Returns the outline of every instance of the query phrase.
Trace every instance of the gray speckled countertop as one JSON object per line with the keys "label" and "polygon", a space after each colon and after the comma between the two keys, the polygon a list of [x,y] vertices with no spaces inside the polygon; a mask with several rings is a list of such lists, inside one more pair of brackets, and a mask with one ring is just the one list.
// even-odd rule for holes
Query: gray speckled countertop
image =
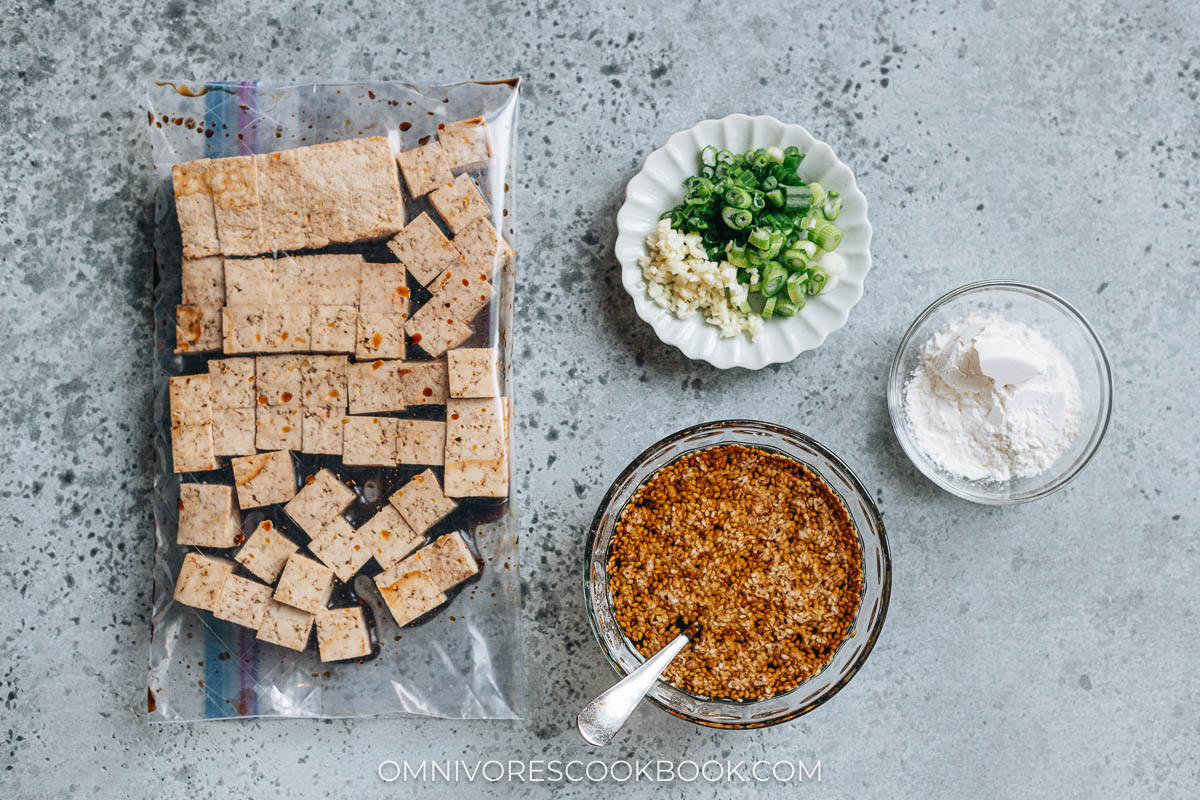
{"label": "gray speckled countertop", "polygon": [[[772,4],[736,3],[624,4],[449,1],[445,3],[86,3],[7,0],[0,40],[0,328],[5,356],[1,559],[0,784],[6,797],[112,797],[400,795],[415,787],[378,781],[381,759],[592,758],[571,725],[576,707],[612,680],[587,629],[578,577],[584,529],[610,480],[644,446],[685,424],[735,415],[775,420],[808,432],[846,456],[877,495],[890,532],[896,574],[888,623],[867,666],[833,702],[785,727],[750,733],[703,731],[647,707],[606,759],[819,759],[823,780],[792,788],[812,797],[1195,796],[1199,788],[1198,578],[1197,363],[1192,352],[1197,337],[1200,80],[1199,9],[1188,2],[1046,4],[1029,2]],[[412,720],[230,722],[149,727],[144,721],[151,549],[149,408],[151,187],[139,81],[148,76],[455,79],[523,75],[518,211],[517,476],[522,527],[529,718],[519,723]],[[695,120],[737,112],[766,113],[804,124],[856,169],[876,231],[867,293],[846,326],[817,351],[761,373],[718,372],[659,344],[622,294],[611,249],[622,188],[647,152]],[[1037,282],[1066,295],[1091,319],[1109,348],[1116,379],[1116,417],[1097,459],[1071,487],[1039,504],[1003,509],[967,505],[937,490],[911,467],[891,434],[883,398],[886,369],[903,328],[935,296],[968,280],[1005,276]],[[426,796],[487,797],[498,788],[484,783],[420,786]],[[714,797],[766,787],[673,783],[672,794]],[[563,783],[506,787],[531,797],[583,795],[589,786]],[[654,785],[606,786],[648,796]]]}

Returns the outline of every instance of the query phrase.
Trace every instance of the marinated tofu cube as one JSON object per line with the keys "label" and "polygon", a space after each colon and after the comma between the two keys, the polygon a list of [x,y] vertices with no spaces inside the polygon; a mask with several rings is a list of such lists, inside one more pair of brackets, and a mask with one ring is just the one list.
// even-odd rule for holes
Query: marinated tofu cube
{"label": "marinated tofu cube", "polygon": [[302,425],[302,409],[297,405],[280,406],[260,405],[255,408],[255,445],[258,450],[300,450],[303,442]]}
{"label": "marinated tofu cube", "polygon": [[323,254],[304,257],[309,261],[311,272],[311,303],[323,305],[348,305],[353,306],[358,303],[360,274],[364,261],[361,255]]}
{"label": "marinated tofu cube", "polygon": [[397,421],[396,459],[399,464],[420,465],[440,465],[444,463],[446,430],[446,423],[441,421],[431,421],[402,419]]}
{"label": "marinated tofu cube", "polygon": [[286,352],[303,352],[310,349],[313,307],[309,305],[273,304],[265,306],[264,319],[264,334],[262,351],[279,353]]}
{"label": "marinated tofu cube", "polygon": [[508,494],[509,474],[507,442],[508,397],[467,399],[451,398],[447,403],[447,439],[445,469],[445,493],[452,497],[504,497]]}
{"label": "marinated tofu cube", "polygon": [[222,252],[228,256],[250,256],[269,251],[272,245],[266,240],[261,224],[262,216],[258,198],[257,170],[252,156],[237,156],[214,160],[206,175],[212,194],[217,230]]}
{"label": "marinated tofu cube", "polygon": [[326,566],[330,567],[342,582],[348,583],[372,556],[371,549],[343,517],[336,517],[325,525],[321,532],[310,541],[308,547]]}
{"label": "marinated tofu cube", "polygon": [[446,597],[426,573],[415,570],[400,577],[390,585],[379,587],[380,594],[398,626],[403,627],[447,601]]}
{"label": "marinated tofu cube", "polygon": [[231,463],[239,506],[244,509],[288,502],[297,493],[297,483],[293,459],[287,449],[231,459]]}
{"label": "marinated tofu cube", "polygon": [[447,352],[447,360],[449,395],[456,398],[478,398],[495,397],[499,395],[497,352],[496,348],[459,348]]}
{"label": "marinated tofu cube", "polygon": [[209,359],[208,366],[213,409],[240,409],[251,408],[256,405],[255,380],[255,359],[249,358]]}
{"label": "marinated tofu cube", "polygon": [[257,429],[255,408],[220,408],[213,411],[212,435],[214,455],[249,455],[256,452],[256,441]]}
{"label": "marinated tofu cube", "polygon": [[262,258],[250,259],[224,259],[224,281],[226,297],[226,305],[264,305],[283,301],[276,298],[278,282],[277,263],[275,259]]}
{"label": "marinated tofu cube", "polygon": [[454,237],[452,245],[459,253],[470,270],[491,276],[510,261],[515,254],[511,247],[496,231],[486,218],[480,218],[466,227]]}
{"label": "marinated tofu cube", "polygon": [[306,479],[305,485],[285,507],[285,511],[309,536],[316,536],[343,513],[353,501],[355,493],[340,480],[329,469],[321,469],[318,473]]}
{"label": "marinated tofu cube", "polygon": [[301,451],[305,453],[341,455],[343,451],[343,427],[346,417],[345,408],[303,408]]}
{"label": "marinated tofu cube", "polygon": [[395,466],[395,448],[396,420],[392,418],[361,416],[348,416],[343,427],[343,464],[350,465]]}
{"label": "marinated tofu cube", "polygon": [[348,242],[384,239],[400,231],[404,224],[404,211],[394,155],[388,140],[382,136],[340,141],[301,148],[296,151],[301,177],[301,186],[311,221],[310,248],[320,248],[331,242]]}
{"label": "marinated tofu cube", "polygon": [[413,531],[393,506],[387,505],[356,531],[367,546],[372,557],[385,569],[398,562],[422,545],[424,541],[423,537]]}
{"label": "marinated tofu cube", "polygon": [[280,576],[274,595],[274,600],[309,613],[317,613],[325,608],[333,591],[334,572],[324,565],[297,552],[289,557]]}
{"label": "marinated tofu cube", "polygon": [[256,357],[256,385],[259,405],[299,407],[301,403],[303,384],[303,371],[304,357],[296,355],[274,355]]}
{"label": "marinated tofu cube", "polygon": [[222,310],[222,325],[223,351],[227,354],[242,354],[260,352],[263,348],[264,337],[265,305],[256,304],[254,305],[226,305]]}
{"label": "marinated tofu cube", "polygon": [[321,353],[352,353],[356,350],[357,332],[357,306],[348,305],[314,305],[311,336],[313,351]]}
{"label": "marinated tofu cube", "polygon": [[216,469],[218,465],[215,459],[213,440],[213,427],[211,422],[195,424],[176,424],[171,427],[173,470],[176,473],[206,471]]}
{"label": "marinated tofu cube", "polygon": [[272,251],[290,251],[307,248],[311,227],[303,195],[296,149],[252,156],[257,178],[257,195],[260,211],[261,236]]}
{"label": "marinated tofu cube", "polygon": [[280,532],[275,529],[271,520],[262,520],[245,544],[234,557],[236,561],[261,580],[267,583],[274,583],[279,576],[291,555],[299,550],[298,546]]}
{"label": "marinated tofu cube", "polygon": [[472,169],[486,164],[490,155],[487,126],[482,116],[469,119],[445,124],[438,126],[438,138],[452,170]]}
{"label": "marinated tofu cube", "polygon": [[183,424],[203,424],[212,422],[212,396],[211,383],[207,374],[178,376],[169,378],[169,395],[170,417],[172,425]]}
{"label": "marinated tofu cube", "polygon": [[478,572],[478,565],[460,532],[455,531],[441,536],[431,544],[419,550],[376,576],[375,581],[378,587],[391,586],[403,576],[415,571],[424,572],[438,589],[443,592],[466,580]]}
{"label": "marinated tofu cube", "polygon": [[433,296],[422,308],[422,312],[429,308],[436,314],[466,321],[472,320],[490,301],[493,287],[485,273],[472,271],[464,267],[451,270],[447,270],[428,287]]}
{"label": "marinated tofu cube", "polygon": [[472,178],[466,174],[460,174],[451,184],[438,188],[429,194],[430,202],[453,234],[457,234],[476,220],[490,216],[489,207],[479,192]]}
{"label": "marinated tofu cube", "polygon": [[196,259],[183,258],[182,262],[181,301],[182,305],[224,305],[227,300],[224,285],[224,258],[218,255]]}
{"label": "marinated tofu cube", "polygon": [[257,639],[298,651],[302,651],[306,649],[315,621],[315,615],[271,599],[267,605],[257,635]]}
{"label": "marinated tofu cube", "polygon": [[339,661],[365,657],[371,653],[371,644],[365,614],[361,607],[326,609],[317,614],[316,625],[321,662]]}
{"label": "marinated tofu cube", "polygon": [[435,314],[424,314],[424,307],[405,326],[405,331],[411,338],[413,344],[417,345],[429,355],[436,358],[441,356],[449,349],[457,347],[470,339],[474,332],[470,325],[452,318],[439,317]]}
{"label": "marinated tofu cube", "polygon": [[444,405],[448,398],[448,373],[446,360],[441,359],[434,361],[406,361],[400,371],[401,399],[405,406],[436,405]]}
{"label": "marinated tofu cube", "polygon": [[359,362],[347,365],[347,383],[350,414],[357,414],[403,410],[404,403],[401,397],[402,386],[400,373],[406,362],[375,360],[368,362]]}
{"label": "marinated tofu cube", "polygon": [[187,259],[197,259],[222,253],[217,235],[215,215],[212,196],[205,175],[213,160],[209,158],[175,164],[172,169],[173,189],[175,197],[177,215],[181,231],[183,256]]}
{"label": "marinated tofu cube", "polygon": [[361,270],[358,305],[360,310],[372,310],[401,311],[407,314],[409,307],[410,290],[407,285],[407,273],[403,264],[363,262]]}
{"label": "marinated tofu cube", "polygon": [[282,255],[275,259],[275,276],[270,303],[294,305],[310,305],[316,302],[313,285],[314,279],[314,256],[292,256]]}
{"label": "marinated tofu cube", "polygon": [[229,575],[224,582],[213,612],[215,617],[252,629],[257,629],[261,624],[266,608],[272,597],[272,587],[235,575]]}
{"label": "marinated tofu cube", "polygon": [[301,401],[303,406],[310,408],[345,408],[347,401],[347,358],[343,356],[321,355],[308,355],[303,358],[301,369],[302,379]]}
{"label": "marinated tofu cube", "polygon": [[444,271],[461,263],[461,256],[431,218],[423,212],[398,234],[388,242],[388,247],[407,270],[415,276],[422,286],[427,285]]}
{"label": "marinated tofu cube", "polygon": [[360,308],[357,315],[357,338],[355,352],[356,358],[361,361],[376,359],[402,359],[405,355],[405,345],[404,326],[407,319],[407,311],[366,309]]}
{"label": "marinated tofu cube", "polygon": [[439,187],[452,183],[453,175],[439,142],[430,142],[429,144],[399,153],[397,158],[400,168],[412,197],[420,197]]}
{"label": "marinated tofu cube", "polygon": [[400,514],[414,532],[421,536],[450,513],[457,507],[457,503],[445,495],[432,470],[427,470],[415,476],[404,486],[391,495],[389,502]]}
{"label": "marinated tofu cube", "polygon": [[217,548],[230,548],[236,546],[241,536],[241,519],[239,511],[234,502],[234,493],[232,487],[214,484],[181,483],[180,487],[177,544]]}
{"label": "marinated tofu cube", "polygon": [[178,354],[187,353],[198,353],[218,351],[222,350],[222,309],[221,305],[181,305],[176,307],[176,345],[173,351]]}
{"label": "marinated tofu cube", "polygon": [[221,589],[226,579],[232,572],[236,565],[229,559],[197,553],[188,553],[184,558],[175,586],[173,597],[175,601],[195,608],[212,611],[216,608]]}

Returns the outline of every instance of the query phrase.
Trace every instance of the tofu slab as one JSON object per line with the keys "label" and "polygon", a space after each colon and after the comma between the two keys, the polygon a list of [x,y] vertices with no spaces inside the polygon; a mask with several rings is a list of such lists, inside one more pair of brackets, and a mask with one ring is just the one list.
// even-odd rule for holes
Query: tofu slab
{"label": "tofu slab", "polygon": [[208,369],[213,409],[239,409],[250,408],[256,405],[255,380],[255,359],[251,358],[209,359]]}
{"label": "tofu slab", "polygon": [[440,465],[444,464],[446,432],[446,423],[442,421],[434,421],[399,419],[397,423],[396,456],[398,464],[413,465]]}
{"label": "tofu slab", "polygon": [[206,176],[212,195],[218,237],[221,244],[221,252],[227,256],[250,256],[269,251],[273,247],[265,237],[261,222],[261,211],[258,198],[257,170],[252,156],[237,156],[228,158],[214,159],[207,172]]}
{"label": "tofu slab", "polygon": [[213,202],[206,175],[212,159],[201,159],[177,164],[172,167],[173,190],[176,203],[176,210],[181,232],[183,257],[189,259],[197,259],[220,254],[221,250],[217,232]]}
{"label": "tofu slab", "polygon": [[354,576],[372,556],[371,549],[350,524],[343,517],[336,517],[325,526],[309,543],[309,549],[345,583],[350,582]]}
{"label": "tofu slab", "polygon": [[407,361],[399,372],[400,380],[401,399],[405,406],[436,405],[444,405],[448,398],[448,381],[447,362],[443,359],[432,361]]}
{"label": "tofu slab", "polygon": [[446,596],[440,591],[426,572],[414,571],[401,576],[389,586],[379,588],[380,593],[398,627],[403,627],[447,601]]}
{"label": "tofu slab", "polygon": [[302,257],[308,263],[310,273],[311,299],[305,302],[327,305],[356,305],[358,301],[360,274],[364,260],[361,255],[327,254],[321,254]]}
{"label": "tofu slab", "polygon": [[378,564],[385,569],[398,562],[425,543],[424,538],[412,530],[392,505],[385,505],[380,511],[357,530],[360,537]]}
{"label": "tofu slab", "polygon": [[459,253],[469,269],[493,277],[497,271],[511,261],[515,254],[511,246],[497,232],[486,218],[479,218],[464,228],[454,237],[452,245]]}
{"label": "tofu slab", "polygon": [[226,305],[222,310],[222,338],[223,352],[227,354],[244,354],[260,352],[263,348],[264,336],[265,305],[252,304],[250,305]]}
{"label": "tofu slab", "polygon": [[235,563],[229,559],[192,552],[185,555],[175,586],[173,597],[174,601],[196,608],[211,611],[215,609],[220,592],[225,580],[235,568]]}
{"label": "tofu slab", "polygon": [[447,403],[447,437],[445,471],[445,493],[452,497],[507,497],[509,484],[509,470],[507,446],[508,397],[495,398],[451,398]]}
{"label": "tofu slab", "polygon": [[182,305],[225,305],[226,299],[224,276],[224,258],[217,255],[197,259],[183,258],[181,268],[182,274],[181,301]]}
{"label": "tofu slab", "polygon": [[271,599],[268,603],[258,630],[257,639],[298,651],[302,651],[306,649],[315,621],[315,615]]}
{"label": "tofu slab", "polygon": [[307,247],[311,232],[311,224],[304,204],[296,150],[286,150],[277,152],[252,156],[256,174],[260,232],[261,239],[269,245],[268,249],[283,251],[302,249]]}
{"label": "tofu slab", "polygon": [[439,317],[435,314],[423,314],[423,308],[405,326],[405,331],[411,339],[413,344],[417,345],[429,355],[435,358],[439,357],[450,349],[457,347],[469,339],[475,333],[470,325],[453,318]]}
{"label": "tofu slab", "polygon": [[390,496],[388,501],[399,513],[416,534],[422,535],[457,507],[457,503],[445,495],[432,470],[426,470],[412,478],[409,482]]}
{"label": "tofu slab", "polygon": [[423,286],[427,285],[445,270],[460,263],[461,256],[437,225],[427,214],[422,213],[387,243],[388,247],[402,264]]}
{"label": "tofu slab", "polygon": [[193,424],[175,424],[171,428],[173,472],[179,473],[215,470],[218,466],[215,457],[213,442],[213,429],[212,422]]}
{"label": "tofu slab", "polygon": [[329,469],[323,469],[306,479],[305,485],[287,504],[283,510],[308,534],[315,537],[344,512],[354,500],[355,493],[340,480]]}
{"label": "tofu slab", "polygon": [[256,439],[257,429],[255,408],[224,408],[214,409],[211,429],[214,456],[236,455],[250,455],[256,453]]}
{"label": "tofu slab", "polygon": [[346,356],[322,355],[308,355],[303,357],[301,364],[301,404],[308,408],[344,408],[347,403],[347,360]]}
{"label": "tofu slab", "polygon": [[352,304],[339,305],[315,305],[313,309],[312,328],[311,332],[312,350],[319,353],[355,353],[357,338],[357,306]]}
{"label": "tofu slab", "polygon": [[442,186],[452,183],[453,175],[440,143],[436,141],[398,154],[397,160],[410,193],[413,197],[420,197]]}
{"label": "tofu slab", "polygon": [[274,260],[274,280],[271,287],[271,298],[268,302],[280,304],[311,304],[315,302],[315,295],[313,286],[314,262],[312,256],[293,256],[282,254]]}
{"label": "tofu slab", "polygon": [[485,165],[490,155],[490,146],[486,122],[481,116],[461,121],[443,124],[438,127],[438,138],[452,170],[471,169]]}
{"label": "tofu slab", "polygon": [[355,357],[361,361],[376,359],[400,359],[405,357],[405,332],[404,327],[408,317],[408,312],[397,307],[390,310],[360,308],[357,315],[357,336],[355,350]]}
{"label": "tofu slab", "polygon": [[347,368],[347,386],[350,414],[361,414],[402,410],[405,404],[402,398],[402,379],[400,373],[405,367],[406,362],[391,360],[378,360],[349,364]]}
{"label": "tofu slab", "polygon": [[174,376],[169,379],[169,394],[170,420],[172,425],[183,424],[203,424],[212,422],[212,390],[208,374]]}
{"label": "tofu slab", "polygon": [[273,523],[269,520],[262,520],[243,546],[234,556],[235,560],[262,581],[273,584],[279,576],[291,555],[299,550],[298,546],[274,528]]}
{"label": "tofu slab", "polygon": [[255,445],[258,450],[300,450],[303,442],[302,431],[302,409],[297,405],[258,405],[255,410]]}
{"label": "tofu slab", "polygon": [[176,345],[173,351],[178,354],[187,353],[198,353],[220,351],[222,347],[222,306],[214,304],[205,305],[180,305],[176,307]]}
{"label": "tofu slab", "polygon": [[235,503],[232,487],[216,484],[181,483],[179,499],[179,523],[176,541],[181,545],[227,548],[234,546],[241,532],[241,520],[239,510]]}
{"label": "tofu slab", "polygon": [[239,505],[243,509],[288,502],[298,492],[293,459],[287,449],[231,459],[235,487]]}
{"label": "tofu slab", "polygon": [[213,611],[214,617],[253,629],[258,629],[272,595],[272,587],[235,575],[228,575],[224,582]]}
{"label": "tofu slab", "polygon": [[482,398],[499,396],[498,365],[498,354],[496,348],[458,348],[447,352],[448,387],[450,396],[457,398]]}
{"label": "tofu slab", "polygon": [[324,609],[333,591],[334,574],[332,570],[322,564],[299,553],[293,553],[288,559],[280,576],[274,595],[275,600],[300,610],[315,614]]}
{"label": "tofu slab", "polygon": [[408,312],[410,300],[410,291],[407,285],[407,272],[403,264],[364,262],[361,267],[358,303],[360,310],[384,310]]}
{"label": "tofu slab", "polygon": [[346,419],[343,428],[343,463],[347,465],[382,466],[395,466],[395,442],[396,420],[392,418],[350,415]]}
{"label": "tofu slab", "polygon": [[265,305],[277,302],[284,302],[282,297],[276,298],[277,272],[277,263],[275,259],[268,258],[234,259],[224,259],[224,279],[227,305]]}
{"label": "tofu slab", "polygon": [[509,493],[509,468],[507,455],[494,459],[472,459],[450,462],[445,465],[445,492],[452,497],[477,497],[500,498],[507,497]]}
{"label": "tofu slab", "polygon": [[479,192],[472,178],[466,174],[460,174],[452,183],[432,191],[429,196],[431,204],[453,234],[457,234],[468,227],[473,221],[490,216],[490,209]]}
{"label": "tofu slab", "polygon": [[487,274],[463,267],[451,270],[446,270],[428,287],[433,295],[421,310],[434,309],[437,314],[469,322],[489,303],[492,293],[492,285]]}
{"label": "tofu slab", "polygon": [[439,591],[443,592],[466,580],[478,572],[479,566],[460,532],[455,531],[441,536],[431,544],[419,550],[376,576],[375,580],[378,587],[392,586],[402,577],[412,572],[424,572]]}
{"label": "tofu slab", "polygon": [[310,248],[320,248],[331,242],[350,242],[388,238],[401,230],[404,224],[404,212],[396,164],[390,144],[385,137],[367,137],[299,148],[296,152],[301,180],[301,189],[311,221]]}
{"label": "tofu slab", "polygon": [[264,310],[263,340],[261,349],[265,352],[278,353],[292,353],[308,351],[311,345],[311,333],[313,310],[312,305],[294,304],[268,304]]}
{"label": "tofu slab", "polygon": [[269,355],[256,358],[256,386],[258,394],[258,405],[297,407],[301,405],[304,357],[297,355]]}
{"label": "tofu slab", "polygon": [[305,453],[339,455],[343,453],[343,425],[346,418],[345,408],[303,408],[301,451]]}
{"label": "tofu slab", "polygon": [[365,657],[371,653],[371,644],[364,610],[358,606],[349,608],[327,609],[317,614],[316,625],[320,657],[323,662],[338,661]]}

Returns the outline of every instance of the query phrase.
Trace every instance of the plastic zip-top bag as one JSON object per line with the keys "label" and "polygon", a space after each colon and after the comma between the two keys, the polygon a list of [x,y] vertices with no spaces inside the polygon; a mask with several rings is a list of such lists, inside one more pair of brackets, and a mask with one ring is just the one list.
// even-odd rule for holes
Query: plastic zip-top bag
{"label": "plastic zip-top bag", "polygon": [[396,83],[312,84],[154,82],[147,87],[148,121],[155,172],[155,554],[148,708],[151,722],[237,717],[346,717],[395,713],[460,718],[517,718],[523,708],[517,522],[511,502],[511,337],[514,281],[514,158],[519,82],[515,80],[431,86]]}

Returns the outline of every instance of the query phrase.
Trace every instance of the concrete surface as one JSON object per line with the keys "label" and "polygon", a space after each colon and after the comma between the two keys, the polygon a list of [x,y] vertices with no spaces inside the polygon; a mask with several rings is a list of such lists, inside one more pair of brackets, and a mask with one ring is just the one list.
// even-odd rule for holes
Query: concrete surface
{"label": "concrete surface", "polygon": [[[1186,2],[1048,4],[1027,2],[770,4],[504,3],[78,3],[5,0],[0,38],[0,284],[3,398],[0,665],[0,783],[4,797],[365,796],[581,796],[589,785],[383,784],[375,774],[380,760],[596,758],[572,730],[574,709],[611,680],[586,627],[578,582],[583,531],[608,482],[643,446],[688,423],[734,415],[772,419],[812,433],[855,464],[885,510],[896,567],[891,613],[868,665],[836,700],[792,725],[753,733],[708,732],[645,708],[606,759],[820,760],[821,781],[786,787],[812,797],[1188,797],[1200,792],[1197,582],[1197,360],[1200,44],[1198,7]],[[138,83],[147,76],[446,78],[524,76],[520,178],[517,397],[530,717],[519,724],[400,719],[347,722],[258,722],[148,727],[144,721],[150,549],[148,407],[151,187]],[[759,374],[714,371],[659,344],[621,293],[611,251],[621,190],[647,152],[695,120],[741,111],[803,122],[857,170],[875,225],[875,268],[849,324],[818,351]],[[953,285],[997,275],[1031,280],[1061,292],[1090,317],[1109,347],[1116,376],[1116,418],[1098,458],[1074,485],[1044,502],[1009,510],[972,506],[941,493],[908,464],[890,432],[883,400],[885,371],[902,330],[923,306]],[[673,783],[672,796],[771,792],[772,785]],[[660,786],[604,786],[644,797]]]}

